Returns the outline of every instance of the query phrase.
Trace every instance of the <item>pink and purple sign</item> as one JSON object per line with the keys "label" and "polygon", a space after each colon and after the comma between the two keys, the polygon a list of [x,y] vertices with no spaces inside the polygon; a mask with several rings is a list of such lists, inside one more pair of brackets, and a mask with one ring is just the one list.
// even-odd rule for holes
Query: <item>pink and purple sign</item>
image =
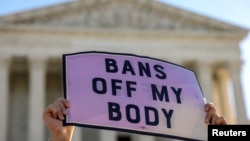
{"label": "pink and purple sign", "polygon": [[91,51],[93,52],[82,52],[63,55],[64,96],[70,103],[69,113],[64,122],[65,125],[73,125],[104,129],[137,133],[186,140],[207,140],[207,126],[204,122],[205,114],[204,110],[205,100],[194,72],[193,71],[178,65],[158,59],[130,54],[112,53]]}

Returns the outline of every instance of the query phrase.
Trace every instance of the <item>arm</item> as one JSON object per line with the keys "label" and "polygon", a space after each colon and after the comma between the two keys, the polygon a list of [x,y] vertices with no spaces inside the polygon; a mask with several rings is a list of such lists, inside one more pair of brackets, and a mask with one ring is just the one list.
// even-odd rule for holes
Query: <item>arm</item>
{"label": "arm", "polygon": [[67,109],[69,106],[69,102],[66,100],[62,98],[58,98],[54,103],[47,106],[43,114],[43,119],[47,127],[50,132],[51,136],[51,141],[71,141],[74,129],[74,126],[63,126],[64,115],[68,114],[67,113]]}
{"label": "arm", "polygon": [[217,111],[216,108],[213,103],[206,103],[204,109],[205,113],[206,111],[205,123],[213,125],[227,125],[227,121],[225,117],[220,115]]}

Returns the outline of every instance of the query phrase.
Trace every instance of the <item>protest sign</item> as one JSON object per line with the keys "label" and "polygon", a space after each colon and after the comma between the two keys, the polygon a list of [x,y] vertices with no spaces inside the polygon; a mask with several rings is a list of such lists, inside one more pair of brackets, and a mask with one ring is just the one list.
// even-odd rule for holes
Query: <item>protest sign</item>
{"label": "protest sign", "polygon": [[94,52],[82,52],[63,55],[63,70],[64,96],[70,103],[70,107],[68,110],[68,114],[64,122],[65,125],[75,125],[95,128],[129,132],[187,140],[207,140],[207,126],[204,122],[205,114],[204,109],[205,101],[197,79],[193,71],[173,63],[167,62],[159,59],[131,54],[112,53],[104,52]]}

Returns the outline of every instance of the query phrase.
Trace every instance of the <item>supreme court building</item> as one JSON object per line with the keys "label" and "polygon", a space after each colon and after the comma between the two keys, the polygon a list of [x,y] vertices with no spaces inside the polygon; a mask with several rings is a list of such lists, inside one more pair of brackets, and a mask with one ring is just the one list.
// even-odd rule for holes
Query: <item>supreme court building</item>
{"label": "supreme court building", "polygon": [[[244,62],[241,59],[241,52],[239,46],[240,42],[246,37],[248,30],[213,19],[196,14],[152,0],[82,0],[62,4],[0,17],[0,137],[0,141],[44,141],[48,139],[49,135],[42,119],[42,113],[47,105],[63,95],[62,78],[62,54],[87,51],[103,51],[134,54],[153,57],[175,63],[191,69],[195,71],[205,97],[207,101],[214,102],[220,113],[228,119],[229,123],[238,124],[249,124],[246,114],[241,83],[241,68]],[[85,128],[77,128],[74,134],[74,141],[80,141],[84,136],[84,141],[166,141],[171,140],[158,137],[147,136],[135,134]]]}

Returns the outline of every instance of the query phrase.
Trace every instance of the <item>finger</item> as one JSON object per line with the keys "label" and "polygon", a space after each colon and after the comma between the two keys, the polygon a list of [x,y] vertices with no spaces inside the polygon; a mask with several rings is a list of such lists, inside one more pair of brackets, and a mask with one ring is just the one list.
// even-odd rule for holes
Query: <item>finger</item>
{"label": "finger", "polygon": [[55,101],[60,101],[64,103],[66,106],[67,108],[69,105],[69,104],[68,100],[60,97],[61,98],[59,98]]}
{"label": "finger", "polygon": [[62,120],[64,119],[63,113],[63,109],[60,107],[63,107],[61,103],[62,102],[55,102],[54,105],[56,107],[57,111],[57,117]]}
{"label": "finger", "polygon": [[69,108],[70,104],[69,106],[69,101],[65,99],[62,99],[63,104],[64,102],[65,107]]}
{"label": "finger", "polygon": [[64,105],[64,107],[63,112],[65,116],[67,114],[67,110],[69,107],[69,102],[68,101],[64,99],[62,102]]}
{"label": "finger", "polygon": [[49,116],[54,117],[52,118],[57,118],[57,111],[58,111],[56,107],[52,104],[51,104],[49,105],[48,105],[44,113],[43,118],[45,118]]}
{"label": "finger", "polygon": [[55,102],[60,108],[61,112],[65,115],[67,114],[67,109],[69,106],[69,102],[65,99],[60,98]]}
{"label": "finger", "polygon": [[205,123],[210,124],[211,124],[211,121],[212,123],[215,117],[212,116],[217,115],[217,112],[213,104],[208,104],[207,107],[207,112],[206,110],[207,113],[205,119]]}
{"label": "finger", "polygon": [[211,125],[216,125],[216,122],[219,117],[217,114],[213,114],[211,119],[210,122]]}
{"label": "finger", "polygon": [[[56,101],[56,103],[60,103],[60,106],[64,112],[65,115],[66,113],[65,114],[66,111],[68,107],[69,109],[69,104],[68,100],[67,100],[63,98],[58,98]],[[63,104],[63,105],[62,106],[62,104]]]}
{"label": "finger", "polygon": [[204,111],[207,112],[208,112],[210,108],[215,108],[215,107],[213,103],[206,103],[205,106]]}
{"label": "finger", "polygon": [[58,115],[58,117],[61,117],[59,118],[63,120],[64,119],[64,115],[68,114],[67,113],[67,108],[69,107],[69,103],[68,100],[67,100],[63,98],[58,98],[55,102],[55,104],[58,110],[59,110]]}
{"label": "finger", "polygon": [[220,116],[216,119],[215,124],[218,125],[226,125],[227,123],[226,118],[222,116]]}

